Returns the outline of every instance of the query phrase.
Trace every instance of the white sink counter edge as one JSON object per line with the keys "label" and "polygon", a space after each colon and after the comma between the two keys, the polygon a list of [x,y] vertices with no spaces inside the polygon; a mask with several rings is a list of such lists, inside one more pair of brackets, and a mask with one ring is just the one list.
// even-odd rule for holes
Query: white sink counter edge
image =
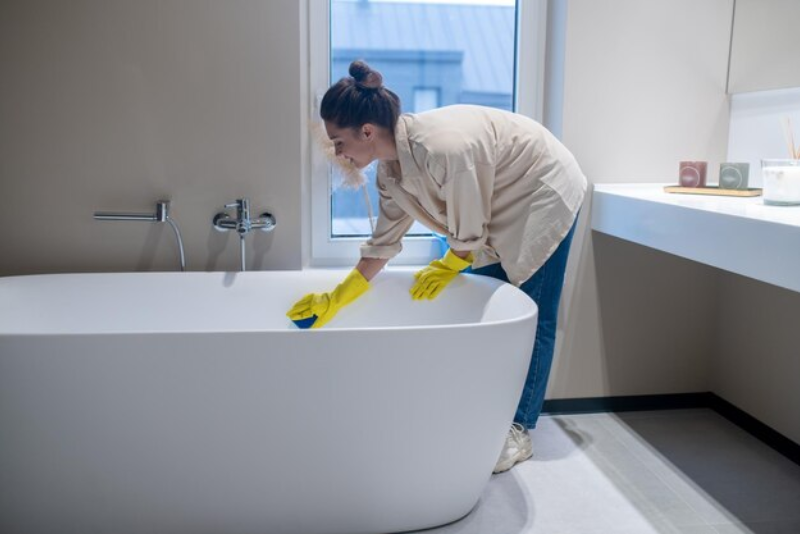
{"label": "white sink counter edge", "polygon": [[800,292],[800,206],[764,206],[762,197],[732,197],[677,194],[664,192],[664,186],[674,184],[595,184],[593,189],[591,226],[593,230],[795,291]]}

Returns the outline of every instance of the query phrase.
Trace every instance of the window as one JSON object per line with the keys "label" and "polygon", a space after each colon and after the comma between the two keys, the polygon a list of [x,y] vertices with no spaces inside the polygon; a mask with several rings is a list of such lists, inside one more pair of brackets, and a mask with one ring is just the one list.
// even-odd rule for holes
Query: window
{"label": "window", "polygon": [[[543,51],[544,0],[498,0],[309,0],[311,74],[311,93],[319,101],[326,88],[347,74],[349,63],[361,58],[383,74],[385,84],[400,96],[404,112],[418,112],[458,103],[478,104],[523,112],[538,118],[529,102],[542,92],[525,80],[537,79],[517,68],[520,56],[537,59],[531,65],[543,64],[537,50]],[[312,152],[312,202],[311,209],[312,241],[312,265],[353,264],[359,258],[358,247],[371,233],[369,210],[363,190],[355,191],[334,187],[340,180],[316,148]],[[392,263],[425,263],[440,252],[440,245],[427,228],[416,222],[404,241],[404,250]],[[374,183],[376,164],[367,169],[369,206],[376,219],[378,214],[377,194]],[[541,39],[520,38],[527,27]],[[530,54],[517,52],[526,43]],[[318,118],[318,104],[310,112]]]}
{"label": "window", "polygon": [[418,113],[437,108],[440,104],[439,94],[440,92],[438,88],[431,89],[429,88],[415,88],[414,91],[413,112]]}

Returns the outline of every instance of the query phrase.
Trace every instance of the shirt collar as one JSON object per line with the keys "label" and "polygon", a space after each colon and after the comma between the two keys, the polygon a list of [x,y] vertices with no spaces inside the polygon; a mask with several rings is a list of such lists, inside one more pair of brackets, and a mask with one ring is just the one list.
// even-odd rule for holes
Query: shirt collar
{"label": "shirt collar", "polygon": [[409,128],[410,124],[413,120],[413,115],[409,114],[404,114],[399,117],[395,130],[395,140],[396,148],[401,169],[402,177],[395,177],[399,181],[403,178],[412,178],[420,176],[420,170],[413,156],[411,145],[411,141],[409,138]]}

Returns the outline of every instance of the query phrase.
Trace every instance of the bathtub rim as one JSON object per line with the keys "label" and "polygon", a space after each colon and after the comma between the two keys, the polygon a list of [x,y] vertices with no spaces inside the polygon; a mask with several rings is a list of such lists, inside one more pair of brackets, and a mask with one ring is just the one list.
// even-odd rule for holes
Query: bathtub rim
{"label": "bathtub rim", "polygon": [[177,329],[166,331],[140,330],[92,332],[6,332],[0,331],[0,342],[3,338],[18,337],[37,337],[90,336],[94,337],[105,336],[146,335],[185,335],[228,334],[232,335],[249,334],[291,334],[335,332],[349,333],[356,332],[393,331],[408,332],[415,331],[480,329],[505,325],[512,325],[529,320],[538,313],[538,307],[535,307],[533,312],[510,319],[473,323],[434,325],[390,326],[353,327],[309,329],[289,328],[283,330],[273,329],[255,330],[251,329],[229,330],[215,330],[211,329],[199,330],[181,330]]}
{"label": "bathtub rim", "polygon": [[[287,329],[253,329],[221,330],[215,329],[193,330],[178,329],[170,330],[136,330],[89,332],[7,332],[0,329],[0,341],[7,338],[70,336],[171,335],[214,334],[288,334],[338,332],[393,331],[406,332],[440,330],[455,330],[496,327],[500,325],[511,325],[537,318],[539,310],[538,304],[515,285],[498,280],[502,284],[509,285],[522,293],[532,307],[524,314],[511,318],[482,322],[430,325],[380,326],[304,329],[291,327],[291,321],[287,319]],[[154,275],[163,274],[182,275],[186,274],[221,275],[240,274],[240,271],[191,271],[187,273],[172,271],[122,271],[116,272],[98,271],[94,272],[41,273],[0,276],[0,283],[6,280],[25,278],[65,276],[120,275]],[[336,272],[349,272],[349,268],[331,267],[329,268],[313,268],[296,270],[254,271],[247,272],[269,273]],[[388,270],[395,272],[414,272],[419,269],[415,266],[399,266]]]}

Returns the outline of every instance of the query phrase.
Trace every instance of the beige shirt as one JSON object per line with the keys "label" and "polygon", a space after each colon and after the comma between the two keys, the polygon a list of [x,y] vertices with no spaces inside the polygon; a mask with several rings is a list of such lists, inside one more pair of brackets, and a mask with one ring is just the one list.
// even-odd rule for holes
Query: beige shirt
{"label": "beige shirt", "polygon": [[434,232],[445,235],[451,248],[458,251],[473,251],[475,268],[500,262],[512,283],[519,285],[532,276],[552,254],[571,228],[586,192],[587,181],[572,154],[542,125],[524,116],[492,108],[468,105],[454,105],[422,113],[400,115],[395,133],[398,161],[379,163],[377,175],[377,187],[380,197],[380,211],[372,237],[361,248],[361,257],[390,259],[401,251],[401,240],[416,219]]}

